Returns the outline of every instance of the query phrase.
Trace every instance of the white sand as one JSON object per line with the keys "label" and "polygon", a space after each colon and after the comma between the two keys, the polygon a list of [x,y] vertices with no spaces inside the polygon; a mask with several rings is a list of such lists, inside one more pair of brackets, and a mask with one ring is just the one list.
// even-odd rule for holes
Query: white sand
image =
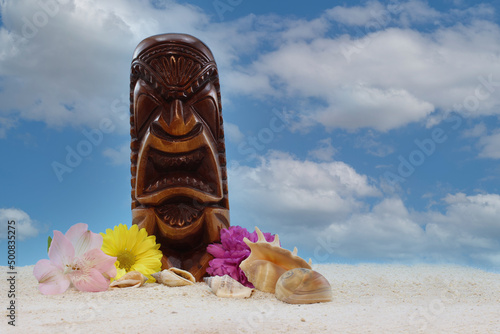
{"label": "white sand", "polygon": [[[100,293],[86,293],[71,289],[58,296],[44,296],[37,291],[37,283],[32,274],[33,266],[18,268],[16,292],[16,328],[7,324],[8,318],[2,316],[0,333],[149,333],[375,333],[500,333],[500,275],[463,267],[380,265],[317,265],[313,268],[321,273],[331,282],[334,299],[328,303],[304,305],[289,305],[275,299],[274,295],[257,291],[248,299],[231,299],[215,297],[204,283],[198,283],[194,286],[171,288],[154,283],[138,289],[117,289]],[[9,305],[6,267],[0,267],[1,281],[1,307],[5,316],[9,313],[6,309]]]}

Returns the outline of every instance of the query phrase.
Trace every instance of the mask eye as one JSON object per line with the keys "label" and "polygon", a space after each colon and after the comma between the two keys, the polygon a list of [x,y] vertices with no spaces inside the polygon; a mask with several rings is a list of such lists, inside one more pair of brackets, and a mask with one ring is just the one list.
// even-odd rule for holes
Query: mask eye
{"label": "mask eye", "polygon": [[134,110],[135,112],[134,117],[136,132],[139,138],[145,130],[145,126],[146,126],[154,119],[159,111],[160,107],[159,103],[150,95],[148,87],[143,81],[144,80],[139,80],[135,86],[134,95]]}
{"label": "mask eye", "polygon": [[194,103],[192,107],[199,116],[203,119],[210,129],[215,139],[218,139],[218,128],[217,124],[218,116],[218,110],[216,105],[212,97],[208,96],[201,100]]}
{"label": "mask eye", "polygon": [[143,94],[136,99],[135,106],[136,113],[135,117],[136,125],[137,132],[139,133],[143,131],[144,126],[150,123],[150,118],[156,115],[156,111],[159,107],[158,103],[153,99],[147,95]]}

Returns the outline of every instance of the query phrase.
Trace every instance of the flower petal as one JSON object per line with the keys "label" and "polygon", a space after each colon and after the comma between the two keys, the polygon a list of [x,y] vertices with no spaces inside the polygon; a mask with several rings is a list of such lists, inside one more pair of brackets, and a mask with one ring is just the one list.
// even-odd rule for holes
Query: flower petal
{"label": "flower petal", "polygon": [[[139,237],[137,240],[135,245],[131,252],[140,256],[144,253],[152,249],[159,249],[160,245],[161,244],[156,244],[156,240],[155,236],[150,236],[143,238]],[[140,230],[144,230],[144,233],[146,233],[144,228]]]}
{"label": "flower petal", "polygon": [[71,242],[59,231],[55,230],[54,233],[54,237],[51,243],[48,254],[51,262],[55,266],[62,271],[64,271],[64,267],[72,262],[75,254],[74,248]]}
{"label": "flower petal", "polygon": [[71,241],[77,240],[83,234],[87,231],[88,231],[88,225],[83,223],[77,223],[70,227],[66,233],[65,236]]}
{"label": "flower petal", "polygon": [[127,225],[121,224],[111,229],[107,229],[105,234],[101,234],[103,237],[103,244],[101,248],[107,255],[118,257],[115,264],[117,270],[115,279],[119,278],[128,271],[136,270],[147,276],[151,281],[155,281],[149,275],[161,270],[161,263],[162,253],[159,249],[161,245],[156,243],[156,236],[148,236],[147,231],[143,228],[139,230],[138,226],[133,224],[129,229]]}
{"label": "flower petal", "polygon": [[150,254],[149,256],[145,257],[139,257],[141,258],[136,257],[136,259],[135,263],[137,264],[141,264],[152,268],[161,267],[161,255],[159,256],[156,254]]}
{"label": "flower petal", "polygon": [[120,278],[128,272],[126,270],[121,268],[117,268],[116,271],[115,280]]}
{"label": "flower petal", "polygon": [[215,257],[223,257],[225,252],[225,251],[221,244],[211,244],[207,246],[207,252],[214,256]]}
{"label": "flower petal", "polygon": [[68,239],[73,244],[75,251],[75,257],[80,257],[89,250],[92,249],[99,248],[100,250],[103,241],[103,237],[96,233],[94,233],[88,230],[88,225],[83,223],[77,223],[68,230],[65,235]]}
{"label": "flower petal", "polygon": [[88,270],[78,270],[71,273],[70,277],[73,284],[79,291],[95,292],[105,291],[109,288],[110,280],[105,278],[98,270],[92,268]]}
{"label": "flower petal", "polygon": [[68,277],[55,265],[51,261],[43,259],[36,263],[34,268],[33,273],[39,283],[38,287],[40,292],[45,295],[51,295],[58,294],[62,293],[66,291],[70,285],[70,281]]}
{"label": "flower petal", "polygon": [[101,247],[101,248],[106,254],[111,256],[115,256],[118,254],[119,250],[115,242],[114,233],[115,232],[111,229],[106,229],[106,234],[102,233],[99,234],[103,237],[103,243]]}
{"label": "flower petal", "polygon": [[117,258],[105,254],[102,250],[98,249],[91,249],[82,256],[82,262],[85,263],[84,265],[95,269],[104,275],[110,278],[114,278],[116,275],[116,270],[115,263]]}
{"label": "flower petal", "polygon": [[138,225],[134,224],[129,228],[127,225],[123,225],[123,226],[122,230],[125,235],[125,243],[124,247],[128,250],[132,250],[136,243],[139,239],[138,230]]}
{"label": "flower petal", "polygon": [[[116,225],[112,231],[111,229],[111,236],[112,236],[111,240],[115,245],[115,246],[118,251],[118,252],[124,249],[125,249],[128,235],[128,228],[127,226],[123,224],[119,224],[117,227]],[[108,229],[107,232],[108,234]]]}

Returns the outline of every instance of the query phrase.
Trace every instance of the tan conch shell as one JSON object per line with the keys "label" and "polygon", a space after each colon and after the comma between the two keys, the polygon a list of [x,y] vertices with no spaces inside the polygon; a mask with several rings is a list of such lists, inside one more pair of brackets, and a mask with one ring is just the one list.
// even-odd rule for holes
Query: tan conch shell
{"label": "tan conch shell", "polygon": [[142,286],[148,279],[148,277],[137,271],[130,271],[118,279],[114,281],[110,284],[110,287],[115,288],[136,288]]}
{"label": "tan conch shell", "polygon": [[192,285],[195,283],[195,279],[193,275],[189,272],[178,268],[172,267],[173,268],[166,269],[160,272],[155,273],[151,275],[156,279],[156,282],[172,287],[183,286],[188,285]]}
{"label": "tan conch shell", "polygon": [[332,301],[332,292],[330,284],[326,278],[319,273],[309,269],[301,268],[297,268],[288,271],[280,277],[277,283],[275,292],[276,298],[284,302],[292,304],[306,304],[324,302]]}
{"label": "tan conch shell", "polygon": [[274,293],[276,283],[281,275],[287,271],[294,268],[306,268],[311,269],[311,259],[308,264],[304,259],[297,256],[297,248],[292,252],[279,246],[279,238],[277,234],[273,242],[267,242],[262,232],[256,227],[255,229],[259,239],[254,243],[247,238],[242,239],[249,246],[251,253],[249,257],[240,264],[240,266],[247,278],[258,290]]}
{"label": "tan conch shell", "polygon": [[219,297],[245,298],[249,298],[254,290],[243,285],[239,282],[228,275],[223,276],[216,276],[204,278],[204,280],[211,289],[212,289],[213,293]]}

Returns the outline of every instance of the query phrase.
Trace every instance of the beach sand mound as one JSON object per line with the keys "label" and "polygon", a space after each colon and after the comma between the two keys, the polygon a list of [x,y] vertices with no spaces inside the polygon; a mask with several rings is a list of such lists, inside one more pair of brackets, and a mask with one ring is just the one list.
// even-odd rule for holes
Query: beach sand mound
{"label": "beach sand mound", "polygon": [[328,303],[301,305],[291,305],[278,301],[273,294],[255,291],[250,299],[232,299],[216,297],[203,282],[190,286],[172,288],[151,282],[138,289],[115,289],[99,293],[80,292],[71,288],[63,294],[54,296],[45,296],[39,293],[36,279],[32,276],[33,266],[20,267],[16,269],[15,304],[16,310],[15,327],[8,325],[9,306],[7,274],[7,267],[1,267],[2,307],[4,315],[0,328],[0,333],[149,333],[376,333],[500,333],[500,275],[466,267],[419,265],[412,266],[396,265],[341,265],[332,264],[312,266],[330,281],[333,292],[333,301]]}

